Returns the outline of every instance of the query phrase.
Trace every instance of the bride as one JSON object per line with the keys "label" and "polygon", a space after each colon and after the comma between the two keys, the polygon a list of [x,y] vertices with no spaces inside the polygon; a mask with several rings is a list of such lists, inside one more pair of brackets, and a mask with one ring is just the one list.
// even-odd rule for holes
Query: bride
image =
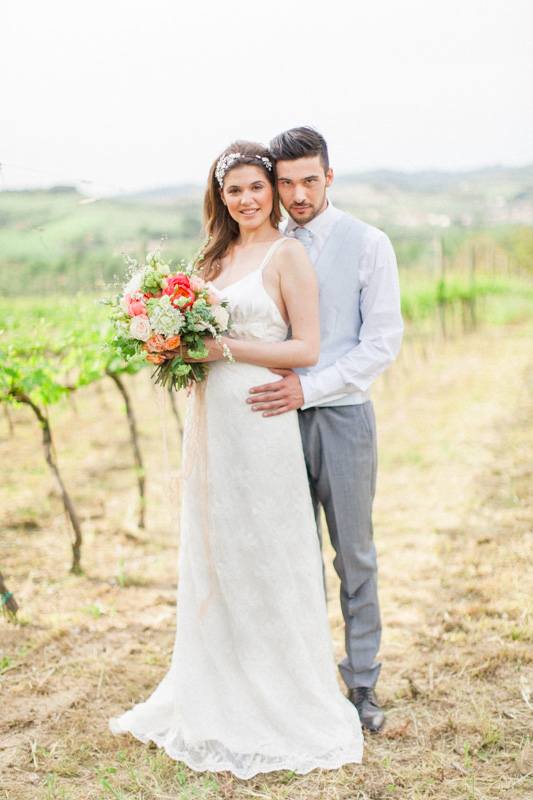
{"label": "bride", "polygon": [[316,362],[319,352],[318,291],[313,269],[301,244],[278,233],[280,211],[273,165],[264,146],[238,140],[211,167],[204,205],[208,242],[203,263],[203,275],[214,291],[227,301],[232,323],[227,342],[236,363],[223,359],[221,345],[208,338],[210,369],[208,379],[194,388],[187,410],[177,613],[177,632],[170,670],[151,696],[110,723],[114,734],[129,732],[143,742],[153,741],[175,759],[198,771],[230,771],[241,778],[284,768],[300,773],[362,761],[362,737],[357,710],[342,694],[337,683],[323,586],[321,561],[296,412],[266,418],[253,412],[245,401],[250,387],[273,380],[268,367],[300,367]]}

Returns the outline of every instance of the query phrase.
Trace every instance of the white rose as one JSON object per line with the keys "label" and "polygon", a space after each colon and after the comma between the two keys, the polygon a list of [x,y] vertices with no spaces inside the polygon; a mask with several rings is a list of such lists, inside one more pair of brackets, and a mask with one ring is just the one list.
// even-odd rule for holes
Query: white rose
{"label": "white rose", "polygon": [[146,341],[150,338],[152,331],[150,323],[146,317],[140,316],[136,316],[131,319],[129,330],[131,335],[137,340]]}
{"label": "white rose", "polygon": [[212,308],[212,313],[215,320],[217,324],[221,330],[226,330],[228,326],[229,318],[229,314],[226,308],[222,305],[218,305]]}

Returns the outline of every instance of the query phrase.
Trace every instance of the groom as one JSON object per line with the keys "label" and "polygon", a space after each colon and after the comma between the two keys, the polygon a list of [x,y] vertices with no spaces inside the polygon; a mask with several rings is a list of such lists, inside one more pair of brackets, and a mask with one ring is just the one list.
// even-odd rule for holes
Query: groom
{"label": "groom", "polygon": [[282,377],[279,381],[253,388],[247,402],[267,417],[299,408],[300,428],[317,522],[320,531],[320,507],[324,508],[329,534],[336,553],[334,565],[341,582],[341,603],[345,624],[346,657],[338,667],[349,689],[349,698],[357,707],[362,725],[374,733],[384,728],[385,716],[373,692],[382,666],[375,660],[380,644],[381,625],[377,588],[377,565],[372,524],[372,507],[376,482],[377,456],[375,420],[370,394],[370,385],[397,357],[403,332],[396,258],[387,235],[332,206],[325,193],[333,180],[325,139],[311,127],[289,129],[272,140],[269,149],[276,162],[279,195],[289,217],[285,233],[302,241],[318,276],[320,295],[321,356],[314,367],[295,370],[271,370]]}

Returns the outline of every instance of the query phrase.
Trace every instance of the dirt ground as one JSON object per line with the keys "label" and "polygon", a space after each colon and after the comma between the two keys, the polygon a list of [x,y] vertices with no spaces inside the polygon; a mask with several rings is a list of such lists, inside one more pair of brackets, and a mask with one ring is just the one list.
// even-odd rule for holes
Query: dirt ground
{"label": "dirt ground", "polygon": [[[84,389],[71,401],[50,410],[58,459],[84,525],[83,576],[69,575],[69,531],[41,450],[39,428],[27,408],[0,417],[1,572],[20,605],[17,625],[0,618],[0,795],[8,800],[57,798],[141,800],[171,798],[293,798],[303,800],[533,799],[533,602],[532,575],[533,510],[533,325],[526,322],[513,327],[484,330],[446,343],[407,341],[397,364],[379,381],[374,394],[380,442],[380,468],[375,513],[383,620],[382,671],[378,692],[389,719],[383,735],[366,737],[364,764],[330,772],[316,770],[305,777],[281,772],[243,782],[228,775],[195,774],[153,748],[110,736],[107,719],[147,696],[166,671],[174,637],[177,530],[175,493],[164,484],[157,396],[143,375],[130,381],[147,469],[147,529],[137,528],[137,499],[127,427],[120,397],[112,383]],[[330,618],[338,661],[342,656],[343,630],[330,549],[326,549]],[[167,425],[171,470],[179,470],[179,437],[175,417],[168,411]]]}

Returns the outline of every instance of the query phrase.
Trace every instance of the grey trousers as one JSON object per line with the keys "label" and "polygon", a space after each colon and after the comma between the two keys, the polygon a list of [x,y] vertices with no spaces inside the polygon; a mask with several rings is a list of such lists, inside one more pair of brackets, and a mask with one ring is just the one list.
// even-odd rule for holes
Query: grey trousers
{"label": "grey trousers", "polygon": [[381,666],[375,659],[380,645],[381,627],[379,604],[377,592],[377,557],[373,540],[372,507],[376,487],[377,455],[376,426],[372,402],[358,405],[312,408],[299,412],[300,429],[318,530],[321,541],[320,510],[323,506],[330,538],[335,552],[334,566],[341,582],[340,597],[345,626],[346,657],[338,666],[348,688],[375,687]]}

